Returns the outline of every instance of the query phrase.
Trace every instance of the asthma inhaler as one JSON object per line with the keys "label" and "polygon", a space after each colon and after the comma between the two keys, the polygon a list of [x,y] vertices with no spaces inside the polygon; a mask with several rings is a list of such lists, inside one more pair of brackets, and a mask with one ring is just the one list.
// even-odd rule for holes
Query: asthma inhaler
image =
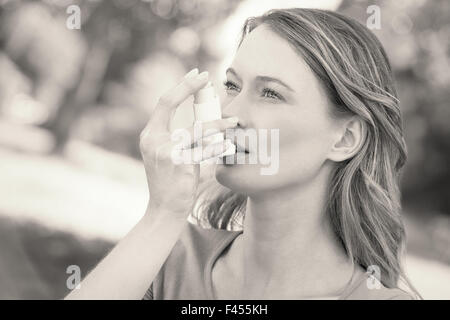
{"label": "asthma inhaler", "polygon": [[[216,93],[212,84],[209,80],[205,87],[196,92],[194,96],[194,103],[193,107],[194,111],[194,117],[196,122],[205,122],[210,121],[217,120],[222,118],[220,100]],[[216,143],[220,142],[224,140],[224,134],[221,132],[204,138],[203,140],[208,143]],[[234,144],[230,144],[232,145],[222,154],[219,156],[225,156],[234,154],[236,152],[236,148]]]}

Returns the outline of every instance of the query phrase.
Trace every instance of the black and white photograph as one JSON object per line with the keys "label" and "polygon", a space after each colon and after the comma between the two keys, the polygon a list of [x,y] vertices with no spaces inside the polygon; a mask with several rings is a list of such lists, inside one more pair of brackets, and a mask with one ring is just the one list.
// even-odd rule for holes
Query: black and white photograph
{"label": "black and white photograph", "polygon": [[[185,316],[219,317],[274,315],[271,300],[450,300],[450,0],[0,0],[0,300],[141,300],[190,300],[172,310],[180,320]],[[209,305],[210,300],[232,301],[225,305]]]}

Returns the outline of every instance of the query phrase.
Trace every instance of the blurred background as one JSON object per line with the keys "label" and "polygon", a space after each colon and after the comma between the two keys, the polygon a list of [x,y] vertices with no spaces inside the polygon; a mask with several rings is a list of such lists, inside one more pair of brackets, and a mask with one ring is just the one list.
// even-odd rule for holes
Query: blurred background
{"label": "blurred background", "polygon": [[[409,157],[402,184],[404,213],[408,238],[406,269],[413,283],[426,299],[450,299],[450,41],[450,2],[446,0],[363,1],[333,0],[316,1],[228,0],[54,0],[40,1],[0,0],[0,299],[61,299],[67,294],[67,266],[78,265],[83,277],[143,215],[148,199],[145,174],[139,151],[139,134],[150,117],[158,97],[174,85],[186,72],[195,67],[209,71],[217,87],[221,86],[226,66],[232,59],[244,19],[274,8],[289,7],[313,7],[334,10],[352,16],[365,24],[370,15],[366,9],[371,5],[380,6],[381,28],[374,31],[386,48],[395,72],[404,115]],[[79,7],[80,29],[76,29],[76,12],[71,5]]]}

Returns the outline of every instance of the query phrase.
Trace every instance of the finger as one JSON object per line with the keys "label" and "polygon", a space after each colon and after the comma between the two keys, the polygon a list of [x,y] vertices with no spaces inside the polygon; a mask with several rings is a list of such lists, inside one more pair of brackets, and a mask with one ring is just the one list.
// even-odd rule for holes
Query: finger
{"label": "finger", "polygon": [[158,123],[164,126],[168,130],[170,122],[172,115],[177,107],[185,100],[191,95],[195,93],[206,85],[208,80],[208,72],[206,71],[197,75],[194,73],[188,73],[182,81],[176,86],[168,92],[162,96],[160,98],[155,108],[154,114],[152,118]]}
{"label": "finger", "polygon": [[192,149],[186,150],[182,150],[183,158],[187,160],[187,159],[191,160],[191,163],[198,164],[203,161],[213,158],[215,158],[221,155],[227,151],[232,145],[231,140],[225,139],[224,141],[216,143],[211,144],[205,147],[197,147]]}
{"label": "finger", "polygon": [[225,130],[233,128],[237,126],[239,119],[236,117],[230,117],[232,118],[214,120],[205,122],[196,122],[192,127],[174,132],[173,133],[174,141],[176,138],[174,137],[183,134],[182,144],[182,148],[188,149],[190,148],[194,148],[196,143],[202,139],[225,131]]}

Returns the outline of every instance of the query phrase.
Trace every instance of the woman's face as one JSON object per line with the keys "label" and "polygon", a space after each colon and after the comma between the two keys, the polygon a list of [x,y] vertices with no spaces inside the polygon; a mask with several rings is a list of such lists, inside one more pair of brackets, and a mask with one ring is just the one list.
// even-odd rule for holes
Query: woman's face
{"label": "woman's face", "polygon": [[[249,195],[291,186],[300,186],[309,182],[319,174],[327,161],[328,154],[337,137],[338,131],[338,121],[331,117],[331,106],[319,81],[301,57],[290,46],[287,41],[280,37],[264,25],[260,25],[245,37],[227,73],[226,96],[223,102],[223,117],[238,116],[243,131],[236,132],[237,138],[247,136],[245,147],[250,153],[238,157],[245,157],[245,164],[226,164],[226,161],[236,163],[238,159],[236,155],[222,159],[224,163],[216,166],[216,178],[219,183],[237,192]],[[260,144],[266,136],[267,146],[263,148],[255,142],[255,135]],[[257,156],[258,164],[249,164],[250,158]],[[267,153],[271,158],[269,163],[264,157]],[[263,165],[260,159],[266,160]]]}

